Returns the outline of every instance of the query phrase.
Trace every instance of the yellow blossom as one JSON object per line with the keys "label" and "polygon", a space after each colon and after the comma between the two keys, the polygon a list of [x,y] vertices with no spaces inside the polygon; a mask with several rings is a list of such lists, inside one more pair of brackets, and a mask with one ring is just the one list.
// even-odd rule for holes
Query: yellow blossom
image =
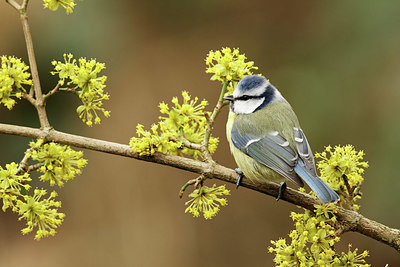
{"label": "yellow blossom", "polygon": [[65,214],[57,212],[57,210],[61,205],[61,201],[54,201],[54,199],[57,195],[57,193],[53,191],[50,195],[50,197],[42,199],[46,194],[46,190],[34,189],[34,196],[23,196],[24,201],[18,200],[18,205],[19,209],[18,211],[20,215],[19,220],[23,219],[27,221],[27,225],[22,231],[23,234],[27,234],[37,227],[38,229],[36,232],[35,239],[39,240],[43,237],[51,235],[53,236],[56,232],[55,230],[62,222]]}
{"label": "yellow blossom", "polygon": [[[59,144],[51,142],[40,146],[36,145],[31,157],[33,160],[37,161],[43,165],[38,169],[43,173],[40,177],[40,180],[45,181],[49,181],[51,186],[56,184],[61,187],[67,181],[74,178],[77,175],[81,173],[81,169],[87,164],[86,160],[82,158],[84,152],[80,151],[76,151],[72,149],[68,146],[63,146]],[[36,144],[32,141],[31,146],[33,146]]]}
{"label": "yellow blossom", "polygon": [[21,91],[25,93],[24,85],[32,85],[32,81],[30,78],[30,74],[28,71],[29,67],[20,59],[12,56],[1,56],[0,79],[0,102],[9,109],[12,109],[16,102],[12,97],[22,98]]}
{"label": "yellow blossom", "polygon": [[15,204],[18,196],[22,195],[21,190],[25,190],[25,192],[29,190],[31,186],[26,182],[32,181],[28,173],[21,174],[17,174],[18,172],[18,164],[13,162],[9,164],[6,164],[6,168],[4,170],[0,165],[0,199],[2,199],[3,204],[2,208],[5,212],[9,206],[16,212],[16,208]]}
{"label": "yellow blossom", "polygon": [[359,210],[359,205],[354,204],[355,201],[361,198],[360,188],[364,180],[362,176],[364,169],[368,167],[368,162],[363,161],[364,155],[364,151],[356,151],[353,146],[349,145],[344,146],[335,146],[333,149],[331,146],[327,146],[324,152],[315,154],[316,158],[320,160],[317,165],[321,174],[321,178],[327,182],[329,186],[339,193],[341,197],[340,205],[347,205],[355,210]]}
{"label": "yellow blossom", "polygon": [[210,51],[206,59],[206,64],[207,66],[206,73],[214,73],[210,80],[218,80],[222,82],[229,81],[237,82],[241,80],[244,76],[252,74],[251,70],[257,70],[258,68],[254,66],[254,62],[250,61],[245,63],[246,58],[244,54],[240,54],[239,49],[233,49],[226,47],[216,51]]}
{"label": "yellow blossom", "polygon": [[73,8],[75,7],[75,0],[44,0],[44,7],[49,9],[53,11],[56,11],[60,6],[64,8],[65,9],[67,14],[69,14],[73,12]]}
{"label": "yellow blossom", "polygon": [[215,183],[211,188],[205,186],[201,186],[200,188],[194,190],[189,196],[191,199],[184,204],[189,205],[187,209],[186,207],[185,213],[190,212],[194,217],[198,217],[202,212],[205,219],[210,219],[218,213],[220,209],[219,208],[220,205],[223,206],[227,205],[227,199],[220,197],[231,193],[223,186],[216,187]]}
{"label": "yellow blossom", "polygon": [[[105,117],[110,117],[110,112],[103,108],[103,100],[109,100],[109,94],[104,91],[107,76],[103,75],[99,76],[99,74],[105,67],[105,63],[100,63],[93,59],[88,60],[84,58],[74,59],[72,54],[63,54],[64,62],[53,60],[54,70],[50,74],[59,76],[59,84],[64,85],[66,80],[69,80],[65,85],[73,87],[68,89],[74,90],[82,102],[82,104],[76,110],[79,116],[88,126],[92,126],[93,122],[98,125],[101,121],[99,113],[103,113]],[[64,88],[60,88],[60,90],[65,90]]]}
{"label": "yellow blossom", "polygon": [[[335,213],[337,212],[337,206],[331,203],[322,205],[316,205],[314,212],[304,209],[304,214],[292,212],[291,216],[295,224],[296,229],[291,231],[289,235],[292,241],[288,242],[284,239],[280,239],[277,241],[271,241],[272,247],[267,248],[270,253],[275,253],[274,263],[278,266],[366,266],[370,265],[357,265],[365,262],[364,258],[369,254],[366,251],[361,254],[357,254],[357,250],[344,253],[340,256],[340,261],[337,260],[338,256],[333,249],[334,244],[339,241],[339,237],[336,237],[334,229],[330,224],[336,221]],[[344,263],[350,263],[343,265],[338,265],[339,262]]]}
{"label": "yellow blossom", "polygon": [[[150,131],[144,130],[144,126],[140,124],[137,125],[137,137],[132,137],[130,141],[130,146],[133,150],[141,155],[151,155],[158,151],[164,153],[176,155],[181,153],[192,156],[196,158],[202,155],[200,151],[184,145],[182,139],[194,144],[201,145],[205,136],[207,124],[207,116],[211,116],[209,112],[205,112],[204,109],[208,103],[204,100],[198,104],[198,97],[192,99],[188,92],[184,91],[182,93],[183,100],[181,104],[176,96],[171,101],[173,105],[170,107],[165,102],[159,103],[160,113],[164,116],[160,116],[158,124],[153,124]],[[209,141],[209,149],[212,154],[216,150],[219,138],[211,137]]]}

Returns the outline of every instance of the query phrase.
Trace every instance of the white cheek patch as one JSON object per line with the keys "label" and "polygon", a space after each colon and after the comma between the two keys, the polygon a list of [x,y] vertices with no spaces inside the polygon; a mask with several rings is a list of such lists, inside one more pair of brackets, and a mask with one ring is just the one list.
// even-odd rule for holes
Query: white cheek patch
{"label": "white cheek patch", "polygon": [[243,100],[238,100],[234,101],[232,108],[232,111],[237,114],[248,114],[252,113],[261,105],[262,105],[265,99],[263,96],[262,98],[250,99],[245,101]]}

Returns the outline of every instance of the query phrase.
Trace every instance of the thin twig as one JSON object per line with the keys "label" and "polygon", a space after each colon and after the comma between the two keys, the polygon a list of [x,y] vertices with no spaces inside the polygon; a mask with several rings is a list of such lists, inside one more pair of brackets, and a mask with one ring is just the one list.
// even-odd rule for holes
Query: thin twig
{"label": "thin twig", "polygon": [[18,11],[20,10],[20,6],[16,1],[12,0],[6,0],[6,2],[12,6],[12,7]]}
{"label": "thin twig", "polygon": [[[17,174],[20,174],[24,172],[30,172],[32,171],[37,169],[36,167],[36,169],[32,166],[29,166],[28,164],[30,157],[31,159],[31,154],[35,149],[36,151],[36,144],[34,145],[25,151],[25,153],[24,157],[19,164],[17,171]],[[41,165],[40,163],[39,165]]]}
{"label": "thin twig", "polygon": [[191,142],[188,140],[187,140],[185,136],[182,128],[180,128],[180,133],[179,140],[173,139],[172,141],[176,142],[181,141],[184,146],[190,149],[199,150],[197,151],[202,151],[202,146],[198,144]]}
{"label": "thin twig", "polygon": [[[215,178],[230,183],[235,184],[237,175],[235,171],[215,163],[204,162],[188,158],[172,155],[163,154],[157,152],[151,156],[145,156],[137,154],[127,145],[96,139],[69,134],[50,129],[43,130],[34,128],[4,124],[0,123],[0,133],[9,134],[51,141],[80,148],[98,151],[137,159],[173,167],[201,174],[208,178]],[[400,230],[389,227],[369,219],[356,212],[348,209],[338,208],[338,212],[336,216],[343,228],[342,232],[355,231],[379,241],[394,248],[400,252]],[[314,205],[319,203],[316,199],[309,195],[287,187],[280,199],[314,211]],[[241,186],[247,188],[272,196],[275,198],[279,190],[280,185],[275,183],[266,181],[262,182],[253,182],[245,178],[242,181]]]}
{"label": "thin twig", "polygon": [[61,85],[60,83],[56,83],[58,84],[49,92],[45,95],[44,96],[44,101],[47,101],[49,97],[53,95],[58,92],[59,92]]}
{"label": "thin twig", "polygon": [[183,198],[182,197],[184,193],[184,192],[188,186],[192,185],[196,188],[200,185],[198,184],[202,184],[205,178],[204,175],[202,175],[194,179],[190,180],[184,185],[182,187],[179,193],[179,198]]}
{"label": "thin twig", "polygon": [[[62,91],[64,92],[76,94],[78,95],[77,87],[73,88],[65,87],[60,87],[59,86],[58,91]],[[45,99],[47,96],[48,95],[45,95]],[[55,89],[54,87],[53,91]],[[45,100],[47,100],[46,98]]]}
{"label": "thin twig", "polygon": [[21,94],[23,98],[27,100],[34,106],[36,106],[36,104],[37,104],[35,99],[29,94],[25,92],[22,92]]}
{"label": "thin twig", "polygon": [[25,153],[24,157],[19,164],[17,171],[17,174],[22,174],[20,173],[25,172],[28,167],[28,162],[30,158],[30,155],[28,153],[32,152],[32,148],[31,148],[29,149],[25,152]]}
{"label": "thin twig", "polygon": [[342,177],[344,181],[346,187],[349,193],[349,195],[352,199],[354,197],[353,193],[355,188],[356,188],[356,186],[352,187],[350,185],[348,182],[347,176],[344,174],[343,173]]}
{"label": "thin twig", "polygon": [[29,0],[23,0],[23,2],[21,6],[21,9],[26,10],[29,2]]}
{"label": "thin twig", "polygon": [[180,141],[181,141],[184,146],[190,149],[192,149],[200,151],[202,150],[202,146],[198,144],[191,142],[188,140],[183,136],[181,136],[179,140]]}
{"label": "thin twig", "polygon": [[229,81],[225,81],[221,90],[219,98],[217,103],[210,117],[208,118],[207,123],[206,131],[202,144],[203,149],[203,153],[207,161],[212,161],[212,158],[209,149],[208,150],[209,141],[215,120],[221,109],[224,105],[224,100],[223,98],[225,94]]}
{"label": "thin twig", "polygon": [[34,86],[32,85],[29,91],[29,97],[30,95],[33,99],[34,93]]}
{"label": "thin twig", "polygon": [[77,93],[77,88],[71,88],[68,87],[64,88],[59,88],[59,91],[62,91],[72,93]]}
{"label": "thin twig", "polygon": [[28,166],[28,169],[27,167],[26,172],[30,173],[31,172],[35,171],[40,168],[43,164],[42,163],[38,163],[33,165]]}
{"label": "thin twig", "polygon": [[42,130],[43,129],[50,128],[50,125],[47,116],[45,108],[45,104],[42,93],[38,71],[34,50],[33,43],[30,31],[27,14],[27,6],[30,0],[24,0],[22,4],[19,9],[21,22],[22,24],[25,39],[26,43],[28,56],[30,65],[33,83],[34,88],[35,92],[36,105],[35,106],[37,110]]}

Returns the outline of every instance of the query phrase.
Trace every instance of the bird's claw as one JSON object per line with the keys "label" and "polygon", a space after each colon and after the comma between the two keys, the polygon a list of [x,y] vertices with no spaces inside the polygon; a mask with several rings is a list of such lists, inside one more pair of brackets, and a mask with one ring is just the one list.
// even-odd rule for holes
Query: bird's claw
{"label": "bird's claw", "polygon": [[239,187],[243,177],[244,177],[244,173],[243,172],[240,168],[236,168],[235,171],[238,175],[237,177],[236,188],[238,188]]}
{"label": "bird's claw", "polygon": [[285,182],[281,182],[280,185],[278,195],[276,199],[276,201],[279,201],[281,198],[283,194],[283,193],[285,190],[287,186]]}

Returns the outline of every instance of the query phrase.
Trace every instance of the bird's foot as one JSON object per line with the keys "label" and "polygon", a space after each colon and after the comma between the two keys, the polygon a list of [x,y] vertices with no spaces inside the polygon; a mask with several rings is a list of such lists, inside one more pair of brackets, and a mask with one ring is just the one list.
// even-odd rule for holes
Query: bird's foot
{"label": "bird's foot", "polygon": [[235,171],[238,175],[237,177],[236,188],[238,188],[239,187],[243,177],[244,177],[244,173],[243,172],[240,168],[236,168]]}
{"label": "bird's foot", "polygon": [[278,196],[277,195],[276,201],[279,201],[281,198],[283,194],[283,193],[285,190],[287,186],[285,182],[281,182],[280,184]]}

